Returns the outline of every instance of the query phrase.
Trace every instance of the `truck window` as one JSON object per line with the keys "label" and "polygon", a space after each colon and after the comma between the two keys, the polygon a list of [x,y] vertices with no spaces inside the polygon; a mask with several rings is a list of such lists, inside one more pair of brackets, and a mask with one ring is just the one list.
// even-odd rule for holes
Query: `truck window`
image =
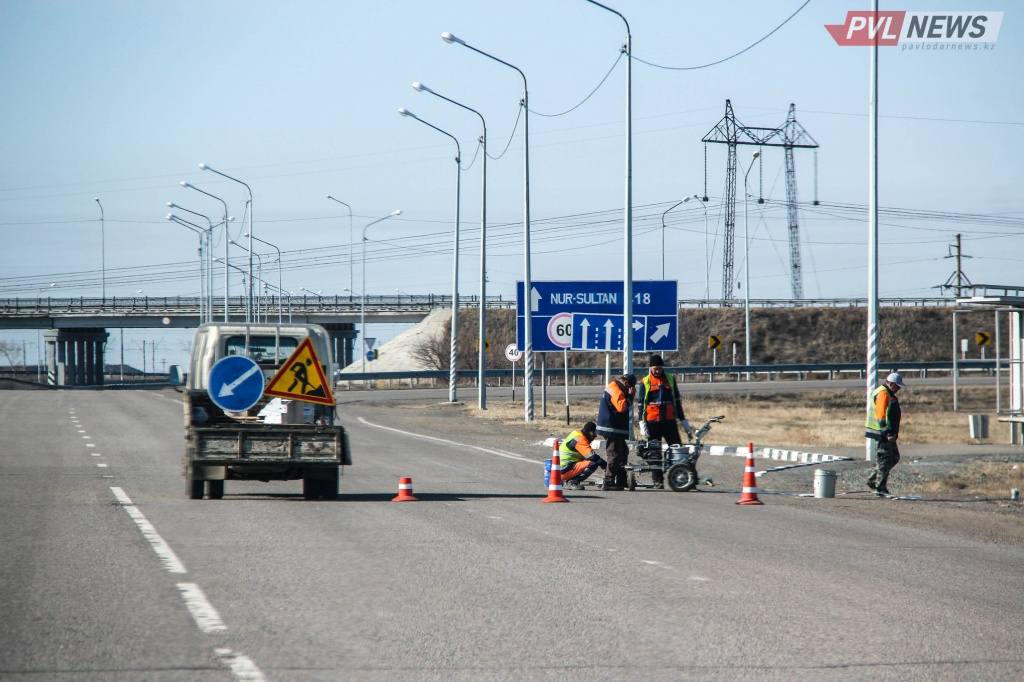
{"label": "truck window", "polygon": [[[278,365],[288,358],[298,345],[298,340],[292,337],[280,336],[280,354],[275,357],[276,341],[274,336],[254,336],[249,336],[249,357],[261,365]],[[225,355],[245,355],[245,335],[240,335],[227,337],[225,341]]]}

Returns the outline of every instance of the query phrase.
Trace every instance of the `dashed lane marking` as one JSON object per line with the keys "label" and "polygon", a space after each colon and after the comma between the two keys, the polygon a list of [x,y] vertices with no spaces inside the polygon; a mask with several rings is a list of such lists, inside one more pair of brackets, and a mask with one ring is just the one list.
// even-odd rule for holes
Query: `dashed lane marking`
{"label": "dashed lane marking", "polygon": [[216,648],[214,651],[223,664],[227,666],[236,679],[254,682],[264,682],[265,678],[262,673],[252,660],[243,654],[227,648]]}
{"label": "dashed lane marking", "polygon": [[101,468],[106,468],[109,466],[105,463],[96,463],[96,467]]}
{"label": "dashed lane marking", "polygon": [[178,583],[177,587],[182,596],[186,606],[200,631],[207,634],[226,631],[227,629],[219,614],[196,583]]}
{"label": "dashed lane marking", "polygon": [[101,457],[102,455],[102,453],[95,452],[91,452],[90,455],[94,457]]}
{"label": "dashed lane marking", "polygon": [[462,448],[475,450],[488,454],[538,465],[543,465],[543,462],[528,458],[512,453],[500,450],[462,443],[445,439],[372,423],[362,417],[358,417],[358,421],[368,426],[397,433],[415,438],[437,442]]}
{"label": "dashed lane marking", "polygon": [[150,544],[153,550],[157,555],[165,569],[170,573],[181,574],[187,573],[186,568],[170,546],[159,534],[154,527],[120,487],[111,486],[111,490],[122,507],[139,528],[145,538]]}

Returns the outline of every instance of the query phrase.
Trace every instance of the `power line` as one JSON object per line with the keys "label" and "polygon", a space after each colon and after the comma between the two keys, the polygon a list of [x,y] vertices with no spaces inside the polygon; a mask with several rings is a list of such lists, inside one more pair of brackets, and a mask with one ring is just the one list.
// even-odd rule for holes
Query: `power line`
{"label": "power line", "polygon": [[659,64],[633,56],[631,58],[636,61],[652,67],[666,70],[681,71],[688,71],[702,69],[712,67],[723,63],[741,55],[755,47],[767,39],[779,30],[791,20],[810,3],[811,0],[807,0],[801,5],[781,23],[774,28],[755,42],[732,54],[724,58],[711,62],[703,64],[691,66],[670,66]]}

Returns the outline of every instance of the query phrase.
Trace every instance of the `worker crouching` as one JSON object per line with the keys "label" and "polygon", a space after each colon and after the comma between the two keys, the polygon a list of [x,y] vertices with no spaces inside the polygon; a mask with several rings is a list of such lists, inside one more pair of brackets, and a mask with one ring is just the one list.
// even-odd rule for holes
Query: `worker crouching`
{"label": "worker crouching", "polygon": [[559,456],[562,467],[561,476],[564,489],[579,490],[583,489],[583,482],[591,476],[598,467],[605,469],[608,463],[593,451],[592,444],[596,437],[597,428],[594,422],[587,422],[581,429],[571,432],[561,443],[559,449]]}

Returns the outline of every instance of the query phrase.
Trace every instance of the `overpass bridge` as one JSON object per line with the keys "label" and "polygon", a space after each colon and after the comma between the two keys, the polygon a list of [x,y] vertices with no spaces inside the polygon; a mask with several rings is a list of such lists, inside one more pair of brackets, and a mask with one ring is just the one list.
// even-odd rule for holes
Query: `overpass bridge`
{"label": "overpass bridge", "polygon": [[[103,383],[104,353],[109,328],[196,328],[201,322],[200,297],[176,296],[161,297],[138,296],[102,298],[76,297],[60,298],[48,297],[0,299],[0,329],[44,330],[49,383],[59,385],[98,385]],[[334,356],[346,364],[355,357],[353,349],[363,302],[358,296],[305,295],[301,296],[263,296],[256,300],[257,319],[273,322],[279,319],[300,323],[315,323],[325,327],[332,337]],[[367,296],[365,302],[366,319],[374,323],[417,323],[437,308],[451,308],[450,295],[405,295]],[[856,307],[865,305],[865,298],[835,298],[831,299],[751,299],[752,307]],[[942,298],[882,299],[881,304],[891,306],[945,306],[955,302]],[[246,320],[247,302],[244,296],[229,298],[227,314],[230,321]],[[679,300],[679,310],[730,305],[735,301],[696,299]],[[513,309],[515,301],[499,297],[488,297],[487,306],[491,309]],[[224,320],[224,299],[214,299],[213,319]],[[477,296],[460,297],[460,307],[476,308],[480,302]]]}

